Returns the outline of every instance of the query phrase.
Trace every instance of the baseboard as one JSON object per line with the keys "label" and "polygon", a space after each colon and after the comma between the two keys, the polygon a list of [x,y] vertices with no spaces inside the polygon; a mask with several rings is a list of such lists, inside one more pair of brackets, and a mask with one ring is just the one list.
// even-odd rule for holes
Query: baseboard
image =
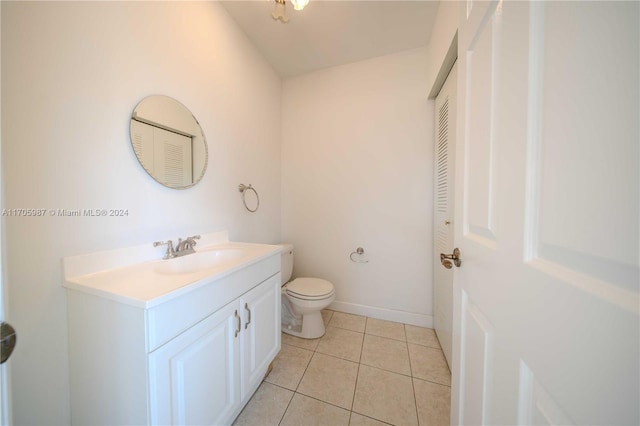
{"label": "baseboard", "polygon": [[377,319],[403,323],[413,325],[424,327],[433,328],[433,316],[388,309],[345,302],[334,301],[327,309],[353,314],[361,315]]}

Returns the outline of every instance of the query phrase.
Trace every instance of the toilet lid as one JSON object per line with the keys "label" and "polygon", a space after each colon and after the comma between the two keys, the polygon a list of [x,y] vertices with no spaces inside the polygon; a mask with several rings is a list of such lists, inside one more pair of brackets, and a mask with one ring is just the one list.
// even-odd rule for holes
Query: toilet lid
{"label": "toilet lid", "polygon": [[292,293],[293,296],[306,297],[314,297],[323,296],[329,294],[335,289],[331,282],[322,279],[314,278],[298,278],[287,284],[286,288],[288,293]]}

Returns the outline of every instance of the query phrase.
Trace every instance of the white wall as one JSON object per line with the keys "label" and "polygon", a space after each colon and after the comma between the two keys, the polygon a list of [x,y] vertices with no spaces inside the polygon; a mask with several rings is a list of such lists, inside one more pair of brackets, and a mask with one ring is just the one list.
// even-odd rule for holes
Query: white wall
{"label": "white wall", "polygon": [[[452,64],[448,64],[449,69],[443,70],[443,61],[450,59],[446,56],[452,52],[449,51],[458,28],[458,23],[460,8],[466,6],[466,2],[456,0],[440,1],[435,22],[433,28],[429,44],[428,57],[427,89],[431,92],[431,96],[435,97],[441,86],[444,82],[447,74]],[[433,90],[434,83],[439,87]]]}
{"label": "white wall", "polygon": [[[75,217],[6,217],[6,242],[10,313],[9,318],[19,333],[17,350],[11,360],[15,424],[69,424],[68,368],[65,293],[61,285],[61,257],[145,243],[203,232],[229,229],[232,239],[261,242],[280,241],[280,79],[247,40],[221,6],[213,2],[18,2],[2,2],[2,143],[4,166],[5,208],[128,209],[129,217],[107,218]],[[149,94],[169,94],[190,108],[201,124],[209,144],[210,164],[202,183],[185,191],[166,189],[151,179],[137,162],[129,141],[129,117],[136,103]],[[239,183],[254,184],[261,196],[260,210],[254,215],[244,211],[237,187]]]}
{"label": "white wall", "polygon": [[[433,106],[427,99],[427,49],[418,49],[327,69],[283,81],[282,171],[282,237],[295,245],[294,276],[313,276],[328,279],[336,286],[336,309],[377,317],[426,325],[432,323],[432,240]],[[348,257],[359,245],[365,249],[369,264],[355,264]]]}

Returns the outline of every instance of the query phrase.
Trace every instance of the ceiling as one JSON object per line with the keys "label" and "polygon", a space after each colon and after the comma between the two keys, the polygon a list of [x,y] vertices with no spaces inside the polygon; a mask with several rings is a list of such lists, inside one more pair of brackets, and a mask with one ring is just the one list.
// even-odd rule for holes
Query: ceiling
{"label": "ceiling", "polygon": [[271,18],[275,0],[237,1],[220,1],[226,10],[247,35],[252,42],[281,76],[288,77],[325,68],[428,45],[439,2],[423,0],[406,1],[402,0],[379,1],[373,0],[312,0],[303,11],[295,11],[287,0],[286,6],[289,22],[284,24]]}

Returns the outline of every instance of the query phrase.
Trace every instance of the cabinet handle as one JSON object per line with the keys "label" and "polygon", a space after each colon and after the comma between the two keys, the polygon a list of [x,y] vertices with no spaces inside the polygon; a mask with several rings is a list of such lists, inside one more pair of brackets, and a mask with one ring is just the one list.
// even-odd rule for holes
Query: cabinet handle
{"label": "cabinet handle", "polygon": [[234,314],[237,319],[237,321],[238,327],[236,331],[235,329],[234,337],[237,337],[241,329],[241,319],[239,315],[237,310],[236,309]]}
{"label": "cabinet handle", "polygon": [[248,303],[245,303],[245,310],[247,310],[248,314],[248,319],[245,325],[245,329],[247,329],[249,324],[251,323],[251,311],[248,306]]}

